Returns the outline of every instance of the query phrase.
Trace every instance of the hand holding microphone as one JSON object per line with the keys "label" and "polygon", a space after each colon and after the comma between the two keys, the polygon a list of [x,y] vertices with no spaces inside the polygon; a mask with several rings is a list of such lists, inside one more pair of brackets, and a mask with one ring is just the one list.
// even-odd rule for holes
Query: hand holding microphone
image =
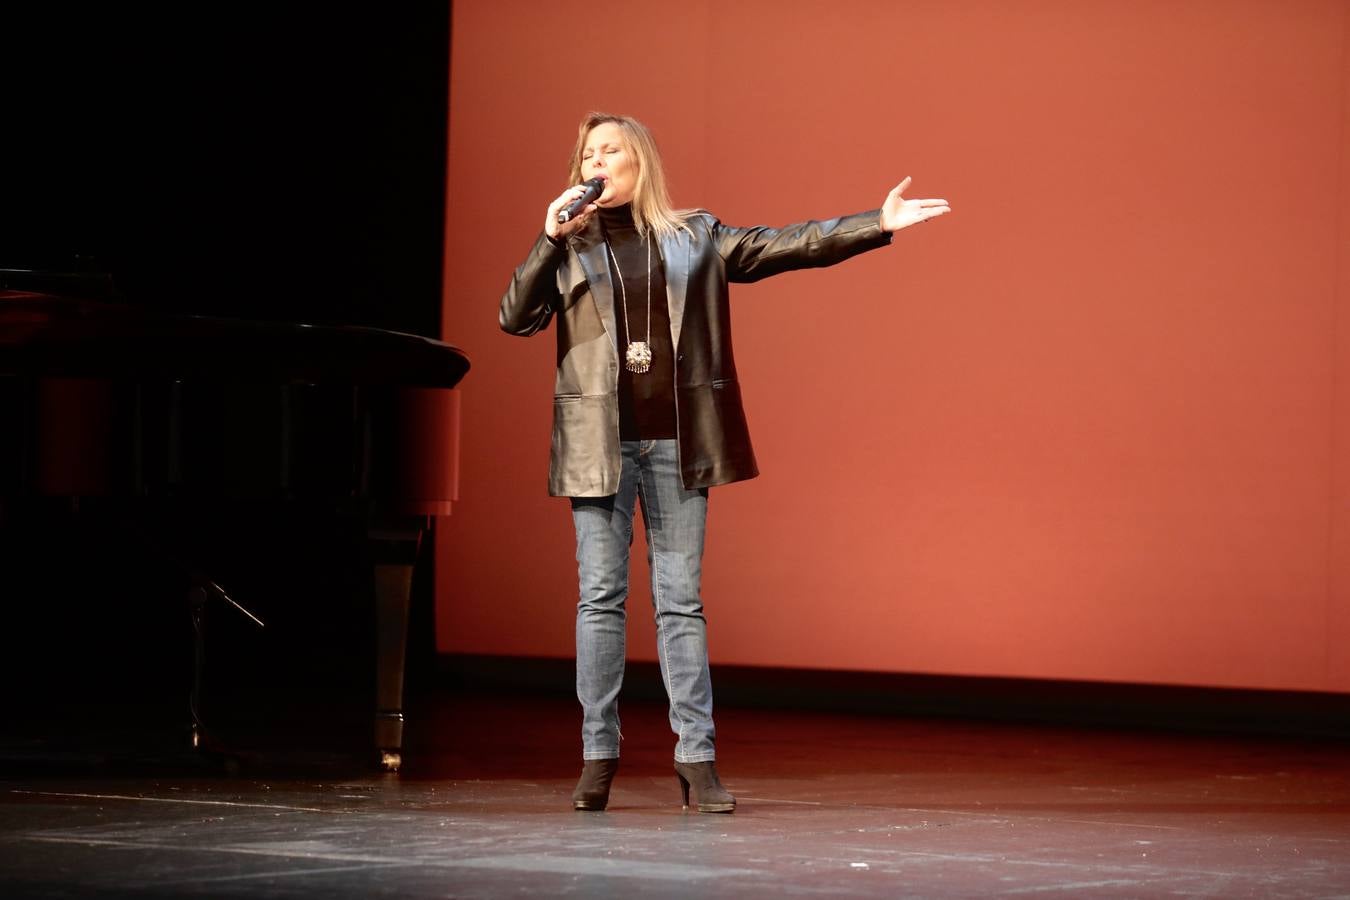
{"label": "hand holding microphone", "polygon": [[558,213],[557,220],[559,224],[565,224],[576,216],[602,195],[607,177],[603,175],[598,175],[580,184],[584,190],[581,196],[569,204]]}
{"label": "hand holding microphone", "polygon": [[605,175],[598,175],[577,186],[567,190],[550,205],[546,219],[545,232],[550,238],[559,239],[581,228],[597,208],[594,203],[603,193],[607,179]]}

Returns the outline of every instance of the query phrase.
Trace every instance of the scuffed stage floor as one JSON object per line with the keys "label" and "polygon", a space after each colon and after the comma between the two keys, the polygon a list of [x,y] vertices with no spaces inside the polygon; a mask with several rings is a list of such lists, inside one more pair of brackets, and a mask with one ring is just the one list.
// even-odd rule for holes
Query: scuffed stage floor
{"label": "scuffed stage floor", "polygon": [[575,704],[554,698],[456,696],[424,703],[410,716],[407,764],[398,777],[362,771],[319,752],[254,756],[236,776],[188,765],[85,753],[39,759],[41,747],[9,756],[0,785],[0,876],[6,896],[391,897],[740,897],[771,896],[874,897],[1097,896],[1350,897],[1350,748],[1343,742],[1241,736],[1191,735],[931,719],[915,720],[744,709],[718,710],[720,771],[740,803],[734,816],[683,812],[669,758],[673,741],[659,705],[624,705],[625,753],[608,812],[573,813],[568,798],[579,769]]}

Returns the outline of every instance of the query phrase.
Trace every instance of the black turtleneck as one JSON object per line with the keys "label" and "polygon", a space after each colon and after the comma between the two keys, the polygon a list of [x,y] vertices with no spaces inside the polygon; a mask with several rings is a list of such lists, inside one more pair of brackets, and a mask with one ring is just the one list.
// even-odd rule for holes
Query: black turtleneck
{"label": "black turtleneck", "polygon": [[[639,238],[629,204],[612,209],[602,208],[598,211],[600,224],[623,277],[623,289],[619,288],[613,260],[607,260],[615,279],[614,300],[620,363],[618,390],[621,440],[651,440],[676,438],[676,422],[674,391],[674,355],[663,265],[656,241],[651,242],[650,274],[647,270],[649,233],[646,239]],[[650,277],[650,342],[653,359],[649,371],[639,374],[629,372],[624,364],[628,342],[646,340],[648,333],[648,285]],[[628,332],[626,334],[623,305],[626,295]]]}

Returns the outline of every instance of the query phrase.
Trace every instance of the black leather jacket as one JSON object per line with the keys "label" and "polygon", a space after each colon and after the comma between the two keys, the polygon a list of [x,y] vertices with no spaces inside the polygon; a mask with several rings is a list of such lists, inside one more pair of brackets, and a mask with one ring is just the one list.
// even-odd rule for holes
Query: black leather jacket
{"label": "black leather jacket", "polygon": [[[731,345],[728,282],[751,282],[792,269],[828,266],[889,243],[892,236],[879,227],[879,210],[823,221],[812,221],[781,228],[725,226],[705,211],[689,214],[685,229],[659,243],[665,271],[672,344],[676,349],[675,392],[680,468],[686,490],[749,479],[758,474],[744,414]],[[554,496],[605,496],[617,493],[620,467],[617,383],[619,360],[612,275],[598,222],[592,221],[560,247],[541,235],[513,277],[500,305],[500,325],[505,332],[528,337],[544,329],[556,314],[558,347],[549,491]]]}

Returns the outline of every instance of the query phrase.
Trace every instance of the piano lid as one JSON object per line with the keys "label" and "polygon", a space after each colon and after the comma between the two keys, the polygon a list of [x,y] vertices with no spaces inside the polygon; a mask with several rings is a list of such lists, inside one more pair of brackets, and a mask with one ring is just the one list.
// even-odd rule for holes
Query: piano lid
{"label": "piano lid", "polygon": [[162,313],[105,298],[118,296],[107,276],[0,269],[0,375],[22,374],[85,377],[197,379],[252,382],[386,384],[447,388],[455,387],[470,368],[464,351],[432,338],[363,326],[319,325]]}

